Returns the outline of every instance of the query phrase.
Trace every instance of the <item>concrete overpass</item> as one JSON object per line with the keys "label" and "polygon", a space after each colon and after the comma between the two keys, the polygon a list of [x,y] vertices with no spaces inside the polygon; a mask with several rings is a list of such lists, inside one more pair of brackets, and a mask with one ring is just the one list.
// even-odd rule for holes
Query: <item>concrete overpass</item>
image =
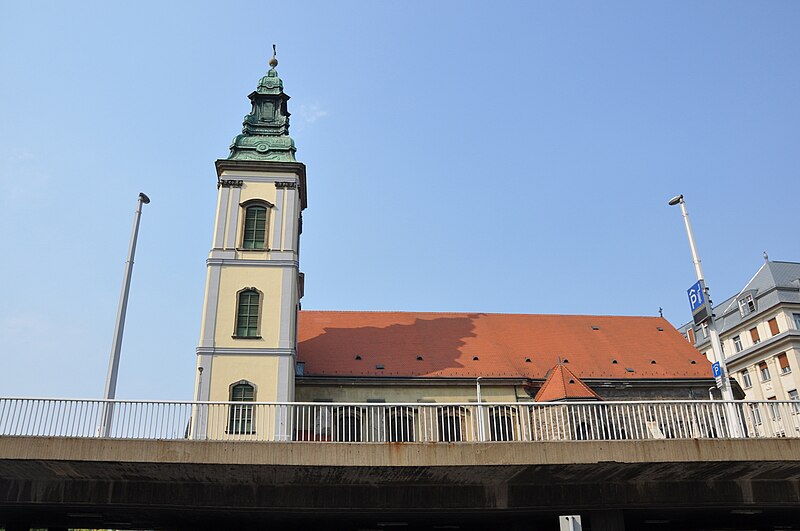
{"label": "concrete overpass", "polygon": [[800,529],[800,438],[694,439],[465,443],[344,443],[102,439],[92,438],[0,436],[0,526],[10,530],[44,527],[53,529],[66,527],[142,529],[243,529],[273,527],[300,529],[519,529],[556,530],[558,514],[582,514],[585,528],[596,530]]}

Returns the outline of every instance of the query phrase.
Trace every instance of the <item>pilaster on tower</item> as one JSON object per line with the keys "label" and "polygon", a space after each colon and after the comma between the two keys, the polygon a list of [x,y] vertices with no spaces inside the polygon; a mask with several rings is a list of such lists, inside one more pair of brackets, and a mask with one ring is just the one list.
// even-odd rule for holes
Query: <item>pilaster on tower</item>
{"label": "pilaster on tower", "polygon": [[[249,96],[251,109],[244,119],[242,132],[233,139],[227,159],[216,160],[218,199],[212,247],[207,263],[208,269],[198,357],[196,399],[202,401],[293,401],[294,395],[297,314],[302,293],[302,275],[299,271],[299,241],[302,211],[306,206],[306,167],[295,159],[295,145],[289,134],[288,95],[283,92],[283,83],[276,70],[277,60],[273,55],[269,70]],[[232,418],[233,430],[249,428],[245,420]]]}

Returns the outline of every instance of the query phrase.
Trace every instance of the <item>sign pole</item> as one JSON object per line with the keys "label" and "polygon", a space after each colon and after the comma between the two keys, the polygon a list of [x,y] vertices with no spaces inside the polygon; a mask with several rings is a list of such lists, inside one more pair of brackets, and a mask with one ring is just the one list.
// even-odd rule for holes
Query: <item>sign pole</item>
{"label": "sign pole", "polygon": [[[700,322],[706,321],[713,354],[721,372],[721,380],[717,378],[717,385],[721,392],[723,400],[730,402],[734,400],[727,366],[713,315],[709,289],[705,285],[703,272],[693,233],[684,201],[683,195],[679,195],[669,201],[669,206],[680,205],[682,215],[686,229],[696,275],[698,283],[689,290],[690,304],[694,316],[699,316],[707,309],[707,314]],[[739,424],[734,420],[738,418],[734,411],[728,411],[730,432],[736,436],[740,436]],[[692,299],[692,292],[699,284],[699,298],[697,303]]]}

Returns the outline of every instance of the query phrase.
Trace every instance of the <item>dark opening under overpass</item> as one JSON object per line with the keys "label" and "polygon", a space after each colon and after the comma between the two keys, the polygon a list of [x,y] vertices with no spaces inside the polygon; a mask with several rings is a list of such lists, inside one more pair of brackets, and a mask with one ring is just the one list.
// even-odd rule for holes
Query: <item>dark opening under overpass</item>
{"label": "dark opening under overpass", "polygon": [[30,527],[138,528],[143,529],[319,528],[346,529],[558,529],[557,515],[581,514],[586,530],[651,529],[800,529],[800,439],[721,439],[420,444],[416,443],[345,443],[158,441],[88,438],[0,437],[0,527],[11,529]]}

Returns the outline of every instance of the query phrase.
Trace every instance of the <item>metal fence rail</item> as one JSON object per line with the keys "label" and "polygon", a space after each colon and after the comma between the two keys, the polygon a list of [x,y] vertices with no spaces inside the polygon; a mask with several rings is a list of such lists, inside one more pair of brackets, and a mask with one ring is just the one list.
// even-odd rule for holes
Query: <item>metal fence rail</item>
{"label": "metal fence rail", "polygon": [[751,437],[800,437],[800,401],[725,402],[719,401],[668,401],[533,403],[407,403],[403,404],[210,402],[146,401],[74,399],[0,398],[0,436],[99,437],[102,418],[110,410],[112,419],[108,435],[113,438],[328,442],[425,442],[504,442],[668,439]]}

